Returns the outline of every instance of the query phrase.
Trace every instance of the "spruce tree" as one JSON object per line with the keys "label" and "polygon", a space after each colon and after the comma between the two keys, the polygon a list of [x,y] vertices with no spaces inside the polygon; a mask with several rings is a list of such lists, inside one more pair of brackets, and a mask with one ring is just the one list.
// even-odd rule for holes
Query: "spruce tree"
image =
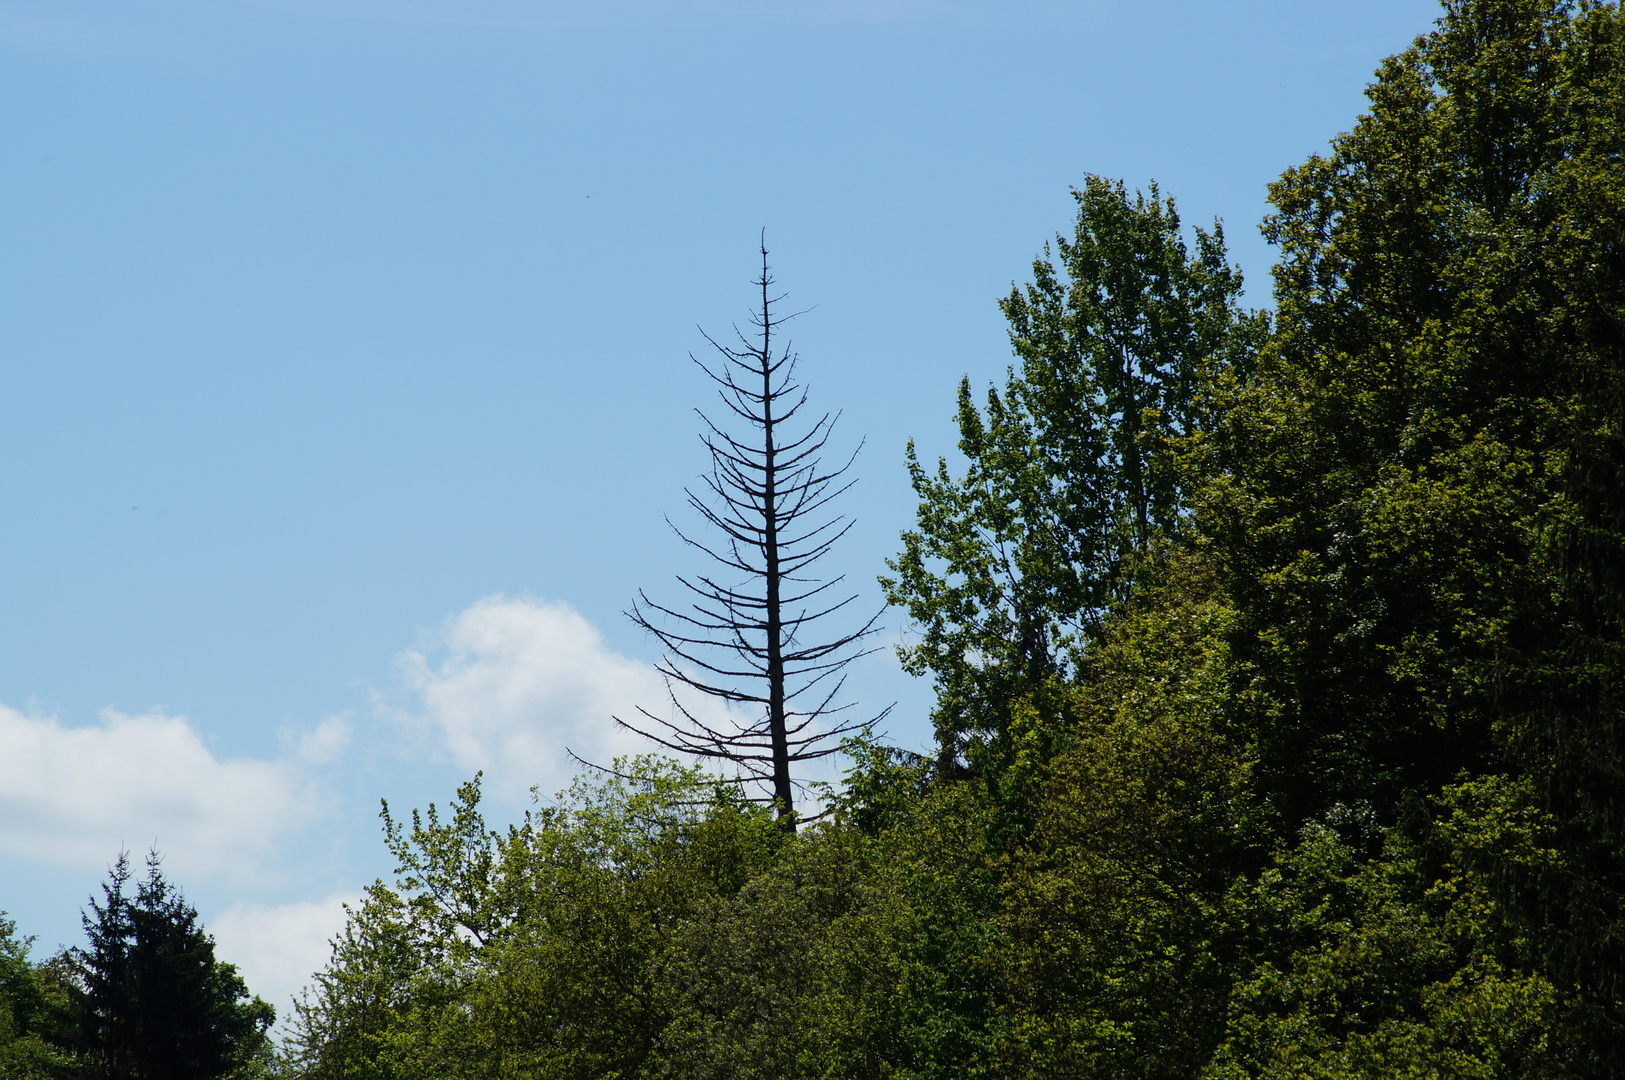
{"label": "spruce tree", "polygon": [[103,902],[90,901],[90,913],[83,915],[88,947],[73,952],[79,982],[76,1046],[94,1076],[104,1080],[209,1080],[226,1075],[265,1051],[275,1010],[260,998],[251,997],[233,965],[216,960],[213,941],[180,891],[163,877],[155,852],[147,857],[147,877],[130,892],[131,876],[127,854],[121,854],[102,887]]}

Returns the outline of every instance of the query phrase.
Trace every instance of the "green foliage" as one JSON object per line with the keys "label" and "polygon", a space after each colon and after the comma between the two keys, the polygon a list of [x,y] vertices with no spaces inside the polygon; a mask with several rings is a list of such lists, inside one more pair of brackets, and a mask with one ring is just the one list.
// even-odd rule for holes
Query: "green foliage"
{"label": "green foliage", "polygon": [[1239,615],[1233,640],[1258,738],[1260,779],[1290,822],[1311,820],[1337,802],[1368,802],[1391,821],[1408,795],[1437,793],[1462,772],[1517,777],[1552,820],[1564,872],[1529,878],[1508,865],[1490,871],[1510,912],[1548,929],[1546,975],[1593,986],[1605,1015],[1618,1017],[1625,966],[1620,904],[1625,878],[1617,837],[1625,834],[1625,711],[1619,674],[1625,666],[1625,485],[1625,250],[1624,246],[1625,21],[1614,7],[1514,0],[1451,4],[1436,31],[1379,69],[1368,114],[1321,156],[1282,176],[1266,232],[1283,250],[1277,273],[1278,327],[1253,382],[1209,439],[1222,475],[1206,489],[1203,517]]}
{"label": "green foliage", "polygon": [[920,630],[903,661],[936,681],[937,761],[852,738],[845,781],[823,791],[828,816],[790,836],[693,770],[642,758],[499,834],[480,817],[478,780],[460,790],[448,816],[383,817],[398,879],[372,887],[298,1014],[290,1071],[309,1077],[1240,1078],[1593,1078],[1625,1074],[1625,709],[1625,19],[1615,6],[1532,0],[1465,0],[1448,5],[1437,29],[1378,70],[1366,117],[1275,186],[1267,234],[1281,249],[1274,322],[1243,312],[1218,230],[1185,246],[1172,202],[1093,178],[1077,193],[1077,227],[1002,304],[1020,366],[980,407],[962,382],[958,421],[964,476],[908,458],[920,514],[883,586]]}
{"label": "green foliage", "polygon": [[1430,883],[1404,840],[1392,837],[1376,859],[1360,847],[1385,842],[1368,809],[1341,807],[1328,820],[1306,826],[1297,845],[1285,853],[1238,899],[1245,928],[1243,963],[1233,991],[1224,1040],[1205,1075],[1212,1077],[1374,1077],[1413,1076],[1528,1077],[1565,1074],[1548,1032],[1557,1013],[1557,992],[1544,978],[1507,969],[1483,939],[1471,899],[1451,894],[1466,882],[1448,878]]}
{"label": "green foliage", "polygon": [[433,807],[407,830],[384,809],[386,840],[399,865],[394,886],[376,882],[334,946],[333,961],[297,1009],[290,1057],[295,1068],[308,1077],[498,1076],[596,1077],[633,1075],[648,1060],[671,1012],[653,969],[694,904],[733,892],[785,842],[768,812],[741,803],[698,771],[640,757],[597,786],[579,778],[559,805],[542,807],[505,833],[488,829],[479,808],[479,779],[460,788],[445,822]]}
{"label": "green foliage", "polygon": [[920,788],[920,765],[857,744],[857,763],[830,819],[804,831],[737,893],[703,902],[657,967],[676,1007],[648,1076],[941,1079],[1000,1075],[1001,986],[998,870],[986,844],[996,817],[968,784]]}
{"label": "green foliage", "polygon": [[952,783],[937,786],[888,815],[874,837],[873,872],[878,886],[897,899],[892,965],[897,975],[892,999],[882,1004],[894,1014],[897,1032],[878,1043],[893,1075],[922,1080],[999,1076],[998,1041],[1005,1022],[1000,1013],[1005,983],[997,960],[1005,934],[996,918],[1002,906],[998,850],[991,841],[999,835],[999,811],[976,784]]}
{"label": "green foliage", "polygon": [[1188,251],[1172,199],[1128,195],[1122,183],[1091,177],[1074,194],[1078,207],[1074,237],[1058,236],[1059,270],[1047,246],[1033,264],[1034,282],[1001,301],[1021,369],[1011,370],[1003,394],[990,386],[984,412],[977,409],[968,379],[959,386],[959,448],[969,467],[961,480],[951,476],[944,458],[928,473],[909,444],[908,464],[919,503],[917,528],[903,535],[904,549],[881,582],[889,602],[905,609],[919,631],[919,642],[899,651],[906,669],[935,677],[939,698],[935,723],[946,766],[964,753],[976,764],[991,739],[996,757],[1009,751],[1000,742],[1013,703],[1070,670],[1110,605],[1129,590],[1129,562],[1177,525],[1186,499],[1170,443],[1196,425],[1204,409],[1201,385],[1226,371],[1245,371],[1265,324],[1237,307],[1242,277],[1226,262],[1222,229],[1195,230],[1196,252]]}
{"label": "green foliage", "polygon": [[1137,609],[1113,620],[1088,658],[1085,677],[1072,689],[1070,742],[1048,765],[1035,828],[1007,867],[1005,920],[1010,936],[1010,1011],[1016,1021],[1003,1056],[1030,1076],[1187,1076],[1207,1060],[1222,1024],[1227,990],[1226,950],[1235,925],[1230,893],[1260,859],[1268,838],[1266,815],[1253,794],[1247,748],[1229,739],[1223,707],[1231,671],[1224,637],[1230,613],[1207,592],[1207,582],[1189,566],[1176,568]]}
{"label": "green foliage", "polygon": [[59,956],[38,965],[29,962],[28,955],[32,938],[16,936],[16,923],[0,911],[0,1075],[10,1080],[46,1080],[77,1075],[74,1054],[65,1048],[64,1018],[68,1015],[70,986],[66,958]]}
{"label": "green foliage", "polygon": [[827,831],[790,846],[784,856],[733,894],[699,901],[684,920],[678,937],[654,966],[659,995],[672,1006],[670,1020],[659,1038],[660,1052],[648,1075],[686,1078],[840,1076],[883,1075],[876,1027],[896,1036],[896,1016],[888,1009],[896,974],[890,953],[900,917],[895,896],[868,876],[868,852],[857,834]]}

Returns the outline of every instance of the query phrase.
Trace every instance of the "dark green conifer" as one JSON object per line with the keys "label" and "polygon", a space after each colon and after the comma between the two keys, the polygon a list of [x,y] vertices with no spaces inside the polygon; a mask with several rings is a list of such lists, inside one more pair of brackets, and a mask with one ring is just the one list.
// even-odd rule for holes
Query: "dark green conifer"
{"label": "dark green conifer", "polygon": [[275,1010],[260,998],[251,997],[233,965],[216,960],[213,941],[180,891],[163,877],[155,852],[147,860],[148,875],[131,896],[129,858],[122,853],[103,885],[103,902],[92,901],[83,922],[89,944],[73,953],[78,980],[76,1044],[96,1080],[211,1080],[224,1076],[264,1054]]}

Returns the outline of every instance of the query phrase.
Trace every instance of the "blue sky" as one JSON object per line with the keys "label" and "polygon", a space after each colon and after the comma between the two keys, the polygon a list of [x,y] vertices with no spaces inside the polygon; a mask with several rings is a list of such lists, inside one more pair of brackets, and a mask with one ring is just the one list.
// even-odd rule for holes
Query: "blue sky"
{"label": "blue sky", "polygon": [[[1163,185],[1190,224],[1221,217],[1256,304],[1267,303],[1270,252],[1256,234],[1268,181],[1351,125],[1374,66],[1431,25],[1434,3],[960,3],[949,0],[551,3],[540,0],[292,0],[0,3],[0,903],[45,950],[78,940],[78,910],[120,848],[157,847],[253,987],[281,1004],[319,959],[340,901],[389,869],[376,834],[377,799],[419,806],[484,767],[497,819],[520,812],[531,783],[555,791],[570,775],[562,744],[597,755],[628,748],[606,715],[658,694],[652,645],[620,615],[640,586],[661,596],[693,561],[664,525],[704,463],[692,410],[708,393],[686,354],[746,314],[758,232],[765,226],[778,281],[807,313],[793,331],[816,405],[843,412],[834,445],[864,445],[845,508],[859,523],[829,563],[876,607],[875,579],[914,511],[901,456],[910,436],[927,458],[952,451],[955,385],[1000,377],[1009,353],[996,303],[1071,214],[1068,187],[1090,172]],[[929,695],[882,653],[861,665],[851,685],[867,707],[898,701],[890,736],[923,748]]]}

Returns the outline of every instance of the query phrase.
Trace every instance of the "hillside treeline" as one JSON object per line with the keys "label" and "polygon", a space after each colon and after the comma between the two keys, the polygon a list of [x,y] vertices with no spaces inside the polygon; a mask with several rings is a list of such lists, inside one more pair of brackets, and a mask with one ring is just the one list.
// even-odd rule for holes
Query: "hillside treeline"
{"label": "hillside treeline", "polygon": [[371,886],[292,1019],[281,1072],[308,1080],[470,1078],[994,1078],[1617,1077],[1625,1074],[1625,103],[1625,18],[1615,6],[1531,0],[1460,0],[1411,48],[1383,63],[1353,128],[1272,185],[1265,234],[1278,249],[1272,311],[1248,311],[1220,229],[1185,231],[1170,198],[1092,177],[1076,190],[1077,220],[1001,303],[1016,357],[1002,386],[960,386],[956,464],[908,454],[920,511],[881,584],[911,625],[903,662],[936,686],[937,754],[921,757],[853,739],[846,779],[821,793],[828,814],[794,832],[702,771],[656,757],[622,761],[505,829],[483,819],[477,777],[447,807],[384,820],[398,875]]}
{"label": "hillside treeline", "polygon": [[1273,313],[1247,312],[1219,230],[1183,232],[1172,201],[1095,178],[1076,191],[1078,218],[1002,304],[1017,358],[1003,387],[960,387],[960,467],[910,460],[920,513],[882,585],[915,627],[903,660],[938,689],[934,760],[856,740],[845,783],[825,793],[828,816],[791,834],[699,773],[655,758],[625,762],[503,832],[486,827],[475,780],[444,813],[386,823],[400,877],[371,889],[297,1016],[290,1068],[301,1077],[854,1077],[1610,1077],[1625,1074],[1625,862],[1625,20],[1613,6],[1478,0],[1450,5],[1437,29],[1382,65],[1354,128],[1273,185],[1266,235],[1279,249]]}

